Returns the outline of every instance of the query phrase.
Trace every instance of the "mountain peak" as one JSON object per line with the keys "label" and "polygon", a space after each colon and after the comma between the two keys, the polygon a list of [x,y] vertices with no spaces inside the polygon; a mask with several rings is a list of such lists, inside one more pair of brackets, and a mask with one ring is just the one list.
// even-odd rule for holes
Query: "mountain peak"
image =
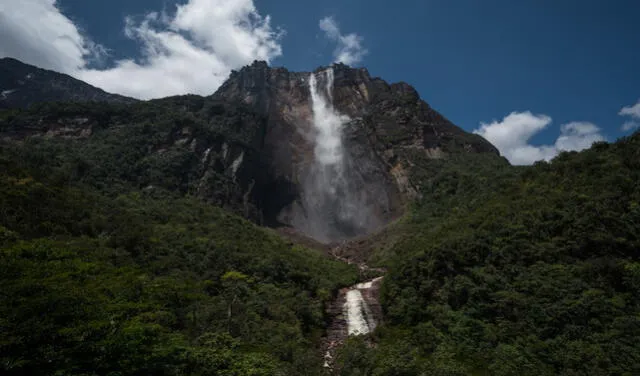
{"label": "mountain peak", "polygon": [[[252,108],[266,118],[263,142],[264,158],[269,164],[268,168],[275,184],[270,198],[274,204],[266,216],[293,227],[318,240],[341,239],[370,232],[402,213],[404,203],[417,195],[420,189],[409,180],[409,170],[413,164],[412,157],[440,159],[459,153],[487,153],[499,155],[496,148],[480,136],[468,133],[452,123],[421,100],[415,88],[404,82],[390,84],[379,78],[371,76],[366,68],[353,68],[341,63],[320,67],[311,72],[293,72],[281,67],[271,67],[265,62],[258,61],[232,73],[227,81],[213,94],[213,98],[242,103]],[[316,191],[311,194],[305,184],[314,177],[310,175],[318,149],[317,138],[327,136],[322,129],[318,129],[318,121],[330,123],[329,128],[339,122],[340,135],[329,143],[341,143],[344,160],[349,167],[350,181],[358,186],[362,205],[355,206],[369,208],[366,225],[357,229],[339,225],[328,230],[318,238],[318,224],[328,221],[310,221],[308,215],[315,202],[322,201]],[[324,104],[316,107],[318,96],[323,97]],[[316,79],[313,83],[310,79],[312,73]]]}
{"label": "mountain peak", "polygon": [[27,107],[35,103],[65,101],[86,102],[92,101],[101,102],[130,103],[136,101],[135,99],[108,93],[103,90],[76,79],[68,75],[36,67],[22,62],[14,58],[6,57],[0,59],[0,108],[8,108]]}
{"label": "mountain peak", "polygon": [[397,108],[398,112],[390,117],[388,125],[390,132],[399,133],[399,128],[425,135],[423,145],[437,145],[449,151],[456,149],[498,154],[497,149],[483,138],[466,132],[452,123],[421,99],[417,89],[405,82],[389,83],[378,77],[372,77],[365,67],[354,68],[341,63],[318,67],[311,72],[293,72],[283,67],[271,67],[264,61],[256,61],[238,71],[233,71],[228,80],[214,93],[213,97],[234,100],[255,106],[260,112],[267,114],[272,111],[282,111],[285,107],[308,106],[310,100],[308,79],[310,74],[316,74],[331,69],[334,77],[332,97],[339,112],[353,118],[364,118],[378,112],[381,118],[387,117],[390,109]]}

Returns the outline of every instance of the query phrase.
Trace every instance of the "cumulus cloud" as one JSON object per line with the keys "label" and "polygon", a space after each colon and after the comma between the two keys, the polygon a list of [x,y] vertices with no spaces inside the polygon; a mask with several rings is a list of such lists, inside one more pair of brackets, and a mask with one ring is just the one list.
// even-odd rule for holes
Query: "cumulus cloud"
{"label": "cumulus cloud", "polygon": [[72,21],[62,14],[56,6],[56,0],[22,0],[18,1],[6,0],[0,0],[0,34],[2,38],[0,45],[0,56],[13,57],[31,64],[66,73],[72,73],[85,66],[87,59],[93,52],[91,47],[95,45],[83,37]]}
{"label": "cumulus cloud", "polygon": [[550,116],[525,112],[513,112],[505,117],[500,121],[494,121],[490,123],[481,123],[480,127],[473,132],[479,134],[495,145],[506,158],[514,165],[528,165],[540,160],[550,160],[562,151],[582,150],[587,148],[597,141],[601,141],[605,139],[600,133],[600,128],[589,122],[572,122],[561,126],[560,133],[553,145],[532,145],[528,142],[533,136],[549,126],[553,122]]}
{"label": "cumulus cloud", "polygon": [[561,126],[561,134],[557,139],[554,146],[557,151],[579,151],[591,147],[594,142],[604,141],[605,137],[600,133],[601,129],[592,123],[586,122],[572,122]]}
{"label": "cumulus cloud", "polygon": [[272,27],[270,18],[259,14],[252,0],[191,0],[177,7],[174,15],[151,13],[138,21],[130,17],[126,19],[125,35],[139,43],[142,57],[117,61],[111,69],[88,69],[88,62],[104,49],[85,38],[71,20],[61,13],[54,0],[0,0],[0,29],[3,33],[3,42],[0,48],[0,55],[15,57],[28,63],[67,73],[108,91],[144,99],[190,93],[207,95],[215,91],[227,77],[230,71],[257,60],[269,61],[282,54],[280,42],[282,31]]}
{"label": "cumulus cloud", "polygon": [[635,105],[623,107],[618,114],[630,118],[630,120],[624,123],[622,127],[622,131],[628,131],[640,128],[640,99]]}
{"label": "cumulus cloud", "polygon": [[340,62],[349,65],[359,63],[368,52],[363,45],[363,38],[355,33],[351,33],[346,35],[342,34],[337,23],[333,17],[326,17],[320,20],[319,25],[320,29],[324,31],[327,38],[337,43],[336,49],[334,51],[334,56],[335,62]]}

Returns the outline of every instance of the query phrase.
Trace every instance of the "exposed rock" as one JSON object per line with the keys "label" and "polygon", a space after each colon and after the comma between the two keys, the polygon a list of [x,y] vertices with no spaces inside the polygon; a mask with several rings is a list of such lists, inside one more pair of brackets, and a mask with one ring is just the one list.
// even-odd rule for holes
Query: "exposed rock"
{"label": "exposed rock", "polygon": [[[100,105],[82,104],[42,105],[15,118],[0,119],[0,139],[11,140],[38,137],[69,139],[88,143],[110,141],[109,150],[120,154],[103,156],[116,159],[125,151],[137,157],[127,160],[130,175],[113,171],[99,175],[129,180],[143,187],[151,185],[191,193],[269,226],[294,228],[325,242],[335,242],[371,233],[399,216],[407,203],[420,195],[411,175],[412,157],[417,154],[427,159],[445,159],[456,153],[499,153],[490,143],[455,126],[420,99],[416,90],[406,83],[389,84],[378,78],[372,78],[365,68],[354,69],[342,64],[333,65],[333,87],[328,94],[335,110],[349,119],[343,126],[342,137],[346,175],[349,179],[348,190],[357,196],[357,206],[367,209],[359,223],[336,222],[334,232],[315,237],[307,213],[316,196],[304,188],[315,161],[315,133],[309,79],[311,72],[290,72],[283,68],[271,68],[264,62],[256,62],[232,74],[212,97],[182,96],[139,103],[129,98],[109,94],[68,76],[32,67],[12,59],[0,59],[0,107],[27,106],[34,103],[62,100],[108,102]],[[322,75],[318,75],[318,87],[327,83],[322,81]],[[93,169],[103,168],[97,163]]]}
{"label": "exposed rock", "polygon": [[261,154],[265,119],[248,108],[236,104],[194,96],[182,96],[147,102],[139,102],[131,105],[99,104],[49,104],[16,113],[0,120],[0,141],[14,143],[26,140],[72,141],[63,145],[71,153],[76,153],[75,163],[82,164],[84,173],[103,177],[110,181],[123,180],[134,186],[145,187],[152,186],[195,195],[207,201],[249,218],[259,223],[263,222],[262,207],[268,196],[263,188],[270,185]]}
{"label": "exposed rock", "polygon": [[[401,213],[405,203],[418,195],[406,172],[411,162],[405,153],[407,149],[422,151],[426,157],[436,159],[445,158],[450,153],[485,152],[498,154],[498,150],[481,137],[466,132],[454,125],[421,100],[416,90],[406,83],[389,84],[378,78],[371,78],[365,68],[354,69],[342,64],[332,66],[335,77],[333,91],[330,95],[337,110],[351,119],[344,127],[343,141],[347,155],[349,177],[358,188],[367,207],[372,208],[371,220],[365,231],[370,232],[390,221]],[[271,68],[264,62],[257,61],[232,75],[213,96],[215,98],[243,102],[267,118],[262,153],[269,169],[269,175],[274,183],[270,190],[271,203],[265,209],[265,217],[269,219],[271,225],[285,225],[292,226],[313,235],[305,221],[306,204],[314,197],[306,197],[303,185],[314,159],[314,152],[311,102],[308,81],[310,72],[290,72],[283,68]],[[336,241],[362,234],[362,229],[343,228],[331,239]],[[317,72],[327,69],[318,67]]]}

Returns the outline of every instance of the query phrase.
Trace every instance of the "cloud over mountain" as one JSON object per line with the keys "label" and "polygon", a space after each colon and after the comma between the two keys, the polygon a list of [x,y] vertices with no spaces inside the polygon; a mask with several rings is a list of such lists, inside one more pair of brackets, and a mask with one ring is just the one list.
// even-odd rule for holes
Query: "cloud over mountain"
{"label": "cloud over mountain", "polygon": [[108,91],[144,99],[190,93],[207,95],[215,91],[233,69],[241,67],[257,59],[269,61],[282,54],[280,39],[284,32],[271,26],[270,17],[259,14],[252,0],[190,0],[186,3],[178,6],[173,14],[151,12],[138,21],[132,17],[126,18],[124,34],[138,43],[141,52],[139,60],[132,58],[116,61],[114,66],[107,69],[89,69],[89,63],[103,54],[105,49],[94,43],[67,17],[62,13],[55,0],[26,0],[16,1],[0,0],[0,30],[3,36],[3,42],[0,46],[0,55],[14,57],[31,64],[67,73]]}
{"label": "cloud over mountain", "polygon": [[353,65],[359,63],[368,52],[363,45],[363,37],[355,33],[344,35],[341,32],[338,24],[333,17],[326,17],[320,20],[319,25],[320,29],[324,32],[326,37],[337,44],[333,54],[334,56],[335,62],[340,62],[349,65]]}
{"label": "cloud over mountain", "polygon": [[622,108],[619,113],[620,116],[624,116],[630,119],[623,124],[622,129],[624,131],[628,131],[640,128],[640,99],[635,105],[627,106]]}
{"label": "cloud over mountain", "polygon": [[479,134],[495,145],[506,158],[514,165],[528,165],[540,160],[550,160],[562,151],[578,151],[590,147],[594,142],[601,141],[605,139],[600,132],[600,128],[590,122],[572,122],[561,126],[559,135],[552,145],[533,145],[528,142],[535,135],[548,127],[552,122],[552,118],[546,115],[527,112],[513,112],[505,117],[500,121],[494,121],[490,123],[481,123],[480,127],[473,132]]}

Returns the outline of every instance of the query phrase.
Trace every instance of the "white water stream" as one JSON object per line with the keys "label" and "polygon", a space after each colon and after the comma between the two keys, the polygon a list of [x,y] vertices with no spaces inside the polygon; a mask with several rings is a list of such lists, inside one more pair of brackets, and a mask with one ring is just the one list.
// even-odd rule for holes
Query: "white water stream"
{"label": "white water stream", "polygon": [[377,298],[371,289],[377,288],[376,284],[383,278],[379,277],[374,279],[354,285],[347,290],[344,296],[345,299],[342,308],[342,316],[346,323],[346,327],[339,327],[337,337],[330,336],[331,340],[328,344],[324,357],[324,367],[332,371],[336,347],[341,346],[347,336],[356,336],[368,334],[375,330],[378,323],[374,314],[368,302],[375,304],[377,303]]}
{"label": "white water stream", "polygon": [[309,83],[313,116],[313,124],[316,132],[315,139],[315,160],[322,176],[319,178],[327,183],[333,183],[323,188],[333,188],[330,194],[335,194],[335,190],[336,186],[342,184],[344,168],[343,158],[342,131],[343,124],[348,121],[348,117],[339,114],[334,108],[332,103],[333,93],[332,95],[334,77],[333,68],[320,73],[322,78],[326,80],[324,89],[319,89],[316,74],[311,74],[309,78]]}
{"label": "white water stream", "polygon": [[344,304],[345,315],[347,319],[348,327],[348,335],[359,335],[368,334],[371,330],[371,329],[367,320],[367,315],[368,305],[364,300],[362,294],[358,289],[347,291],[345,306]]}
{"label": "white water stream", "polygon": [[363,292],[372,289],[374,284],[382,278],[381,277],[362,283],[358,284],[347,292],[345,298],[345,302],[343,308],[347,323],[348,328],[347,329],[348,335],[362,335],[367,334],[374,330],[376,326],[376,322],[373,314],[367,302],[363,297]]}

